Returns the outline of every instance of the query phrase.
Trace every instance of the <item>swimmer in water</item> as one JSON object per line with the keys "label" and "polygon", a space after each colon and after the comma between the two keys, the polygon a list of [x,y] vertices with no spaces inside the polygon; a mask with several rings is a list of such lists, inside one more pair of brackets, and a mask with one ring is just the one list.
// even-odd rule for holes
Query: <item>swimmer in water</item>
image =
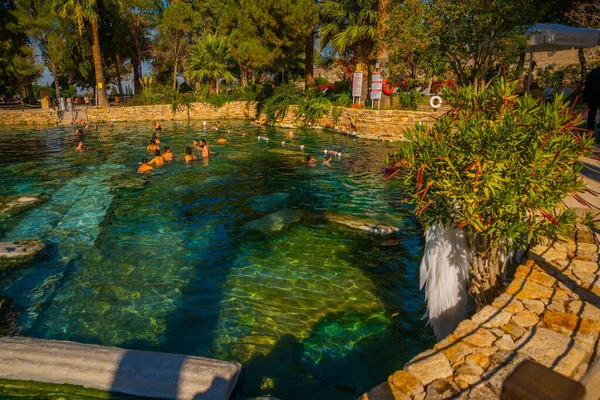
{"label": "swimmer in water", "polygon": [[187,147],[185,151],[186,153],[184,159],[186,163],[190,163],[197,160],[198,158],[192,153],[192,149],[189,147]]}
{"label": "swimmer in water", "polygon": [[288,136],[290,137],[288,138],[294,138],[294,132],[292,131],[290,131]]}
{"label": "swimmer in water", "polygon": [[216,124],[216,128],[219,129],[221,128],[221,122],[218,120]]}
{"label": "swimmer in water", "polygon": [[83,144],[83,140],[79,140],[78,143],[78,145],[76,149],[78,151],[85,151],[84,145]]}
{"label": "swimmer in water", "polygon": [[169,146],[164,146],[164,152],[162,156],[165,161],[170,161],[174,160],[174,155],[171,151]]}
{"label": "swimmer in water", "polygon": [[316,162],[314,158],[310,155],[309,154],[306,158],[306,162],[308,166],[313,167],[317,166],[316,165]]}
{"label": "swimmer in water", "polygon": [[147,151],[151,153],[155,153],[158,150],[160,150],[160,148],[156,143],[155,139],[152,139],[150,143],[147,147]]}
{"label": "swimmer in water", "polygon": [[218,144],[222,144],[228,142],[228,140],[224,138],[225,137],[221,134],[217,140],[217,141]]}
{"label": "swimmer in water", "polygon": [[112,126],[114,125],[112,121],[110,121],[108,126],[110,127],[114,127]]}
{"label": "swimmer in water", "polygon": [[153,139],[158,146],[160,143],[160,141],[157,136],[156,133],[153,133],[152,137],[152,141]]}
{"label": "swimmer in water", "polygon": [[324,161],[323,160],[323,165],[329,168],[331,168],[330,162],[332,157],[328,154],[327,156],[326,154]]}
{"label": "swimmer in water", "polygon": [[139,167],[137,172],[140,173],[145,173],[150,171],[154,169],[153,168],[152,166],[148,164],[148,160],[145,158],[143,158],[141,162],[142,165]]}
{"label": "swimmer in water", "polygon": [[201,150],[201,154],[203,158],[207,158],[211,155],[216,154],[209,150],[209,148],[205,140],[203,138],[200,142]]}
{"label": "swimmer in water", "polygon": [[163,157],[161,156],[160,151],[161,150],[156,150],[155,152],[155,156],[148,164],[152,165],[153,164],[157,166],[161,166],[164,165],[165,161]]}
{"label": "swimmer in water", "polygon": [[83,141],[84,139],[84,134],[83,130],[79,129],[76,129],[75,131],[76,141]]}
{"label": "swimmer in water", "polygon": [[157,131],[162,131],[162,127],[161,124],[156,121],[153,121],[152,124],[154,130]]}
{"label": "swimmer in water", "polygon": [[202,150],[199,140],[195,139],[193,141],[193,147],[199,151],[201,151]]}

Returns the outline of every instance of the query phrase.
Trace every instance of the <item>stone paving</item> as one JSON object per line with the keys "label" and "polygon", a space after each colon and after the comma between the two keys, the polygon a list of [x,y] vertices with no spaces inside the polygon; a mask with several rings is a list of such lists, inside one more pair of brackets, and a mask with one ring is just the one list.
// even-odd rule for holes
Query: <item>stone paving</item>
{"label": "stone paving", "polygon": [[532,249],[528,261],[517,268],[513,280],[504,293],[469,319],[462,322],[454,332],[428,350],[416,356],[400,370],[391,375],[386,382],[361,396],[360,400],[387,399],[500,399],[503,381],[523,360],[530,359],[573,379],[580,381],[600,352],[600,272],[598,248],[593,233],[578,231],[576,240],[552,243],[547,246],[538,246]]}

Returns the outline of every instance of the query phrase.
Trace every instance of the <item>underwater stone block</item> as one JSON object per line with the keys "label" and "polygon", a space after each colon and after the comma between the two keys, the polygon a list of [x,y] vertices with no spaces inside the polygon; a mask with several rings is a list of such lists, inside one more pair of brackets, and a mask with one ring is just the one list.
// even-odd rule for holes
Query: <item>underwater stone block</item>
{"label": "underwater stone block", "polygon": [[0,270],[10,267],[18,266],[26,263],[32,260],[36,254],[37,254],[45,248],[45,244],[41,242],[30,240],[32,241],[4,242],[0,242]]}

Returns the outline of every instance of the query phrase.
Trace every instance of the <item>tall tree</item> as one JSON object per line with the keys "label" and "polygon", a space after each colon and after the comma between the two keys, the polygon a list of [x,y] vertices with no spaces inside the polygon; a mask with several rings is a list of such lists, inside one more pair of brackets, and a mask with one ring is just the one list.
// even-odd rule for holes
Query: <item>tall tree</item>
{"label": "tall tree", "polygon": [[[377,39],[376,46],[376,62],[380,65],[380,69],[384,75],[388,75],[389,53],[389,47],[386,38],[387,32],[389,29],[389,24],[390,16],[389,11],[391,0],[379,0],[378,3],[377,18],[376,35]],[[390,97],[385,95],[382,93],[381,102],[380,106],[384,108],[390,106]]]}
{"label": "tall tree", "polygon": [[322,2],[321,13],[321,50],[329,44],[340,56],[351,55],[356,62],[356,69],[363,72],[363,89],[361,98],[364,104],[367,94],[369,65],[372,60],[372,51],[376,42],[377,0],[326,0]]}
{"label": "tall tree", "polygon": [[164,9],[160,24],[158,25],[159,37],[158,51],[160,58],[172,68],[172,74],[173,78],[172,85],[173,89],[177,89],[177,76],[183,61],[188,53],[188,47],[190,43],[194,27],[195,16],[192,8],[189,4],[182,1],[178,1],[172,3]]}
{"label": "tall tree", "polygon": [[108,103],[102,59],[102,55],[99,36],[99,21],[101,16],[99,14],[99,2],[103,1],[107,5],[121,6],[120,0],[53,0],[53,11],[63,18],[71,18],[75,20],[78,26],[80,35],[83,35],[84,24],[87,22],[90,26],[92,37],[92,51],[94,66],[96,84],[95,84],[98,100],[98,106],[103,107],[108,107]]}
{"label": "tall tree", "polygon": [[246,70],[255,70],[273,72],[278,72],[287,64],[297,50],[305,48],[306,39],[313,31],[318,21],[318,15],[314,0],[240,0],[236,22],[231,34],[232,52],[239,64],[243,75]]}
{"label": "tall tree", "polygon": [[214,35],[209,34],[198,40],[197,39],[194,45],[190,47],[190,54],[185,64],[186,70],[184,75],[192,81],[208,81],[210,85],[210,90],[212,94],[219,93],[219,79],[224,79],[228,81],[235,79],[233,75],[228,69],[228,62],[230,58],[230,54],[229,46],[224,38]]}

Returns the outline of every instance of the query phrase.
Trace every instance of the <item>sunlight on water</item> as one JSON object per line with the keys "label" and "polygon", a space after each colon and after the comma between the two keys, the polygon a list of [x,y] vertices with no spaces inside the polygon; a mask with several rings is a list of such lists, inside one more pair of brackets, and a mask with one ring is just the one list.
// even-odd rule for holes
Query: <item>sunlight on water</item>
{"label": "sunlight on water", "polygon": [[[297,130],[293,141],[287,137],[288,130],[252,127],[243,122],[227,122],[222,131],[231,142],[217,146],[215,131],[166,123],[160,141],[171,146],[177,160],[142,177],[135,173],[151,135],[150,124],[120,124],[85,133],[91,152],[76,153],[72,128],[4,128],[0,157],[0,177],[5,195],[43,192],[52,196],[47,202],[9,219],[0,219],[0,240],[37,239],[48,243],[48,250],[37,263],[0,275],[0,296],[13,298],[23,335],[149,350],[191,354],[243,362],[246,376],[243,392],[245,397],[273,395],[285,399],[352,399],[382,381],[415,354],[431,345],[434,337],[421,319],[425,308],[418,286],[418,266],[422,251],[421,234],[409,209],[400,206],[397,182],[382,180],[383,158],[393,144],[369,142],[324,132]],[[181,155],[194,138],[205,138],[217,154],[208,161],[185,166]],[[345,157],[333,159],[332,168],[307,166],[302,162],[308,153],[321,160],[324,148],[341,151]],[[343,224],[348,220],[397,227],[399,232],[383,237]],[[259,134],[272,138],[269,142],[257,140]]]}

